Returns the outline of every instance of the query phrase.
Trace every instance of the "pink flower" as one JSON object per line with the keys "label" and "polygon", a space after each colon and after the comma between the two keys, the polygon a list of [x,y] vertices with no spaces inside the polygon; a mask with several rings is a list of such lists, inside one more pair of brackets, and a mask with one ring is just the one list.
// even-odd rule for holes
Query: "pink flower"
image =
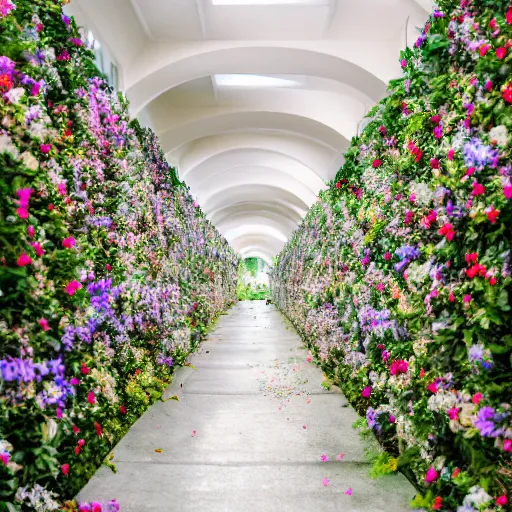
{"label": "pink flower", "polygon": [[100,503],[96,502],[91,502],[91,512],[102,512],[102,506]]}
{"label": "pink flower", "polygon": [[89,369],[85,363],[82,363],[81,370],[80,370],[83,375],[87,375],[89,374],[91,370]]}
{"label": "pink flower", "polygon": [[195,430],[193,430],[191,436],[191,437],[195,437],[197,433],[197,431]]}
{"label": "pink flower", "polygon": [[34,226],[30,225],[27,229],[27,233],[30,238],[34,238],[35,234],[35,230]]}
{"label": "pink flower", "polygon": [[106,267],[105,267],[108,272],[110,272],[112,269],[112,265],[108,264],[106,264]]}
{"label": "pink flower", "polygon": [[370,386],[368,386],[364,388],[361,393],[361,396],[365,398],[369,398],[372,392],[372,387]]}
{"label": "pink flower", "polygon": [[389,422],[393,424],[396,423],[396,417],[394,415],[390,415],[389,418]]}
{"label": "pink flower", "polygon": [[427,390],[435,394],[438,392],[438,387],[437,382],[434,381],[427,386]]}
{"label": "pink flower", "polygon": [[321,461],[325,463],[326,462],[328,462],[328,456],[326,454],[322,454],[321,457]]}
{"label": "pink flower", "polygon": [[390,374],[393,375],[407,373],[408,369],[408,362],[404,360],[395,360],[391,365],[390,370]]}
{"label": "pink flower", "polygon": [[485,56],[485,55],[491,47],[491,45],[489,44],[485,44],[480,47],[480,54],[481,56]]}
{"label": "pink flower", "polygon": [[26,219],[29,217],[29,213],[27,209],[25,208],[21,208],[21,207],[16,210],[17,214],[20,218],[25,220]]}
{"label": "pink flower", "polygon": [[507,49],[505,47],[501,47],[496,49],[496,57],[500,60],[504,59],[505,58],[507,53]]}
{"label": "pink flower", "polygon": [[512,185],[505,185],[503,189],[504,197],[505,195],[506,199],[511,199],[512,197]]}
{"label": "pink flower", "polygon": [[480,403],[483,398],[483,394],[480,392],[476,392],[472,397],[472,402],[477,405]]}
{"label": "pink flower", "polygon": [[386,351],[388,350],[383,350],[381,355],[384,362],[387,362],[389,360],[390,356],[390,352]]}
{"label": "pink flower", "polygon": [[62,245],[65,248],[72,248],[76,246],[76,241],[74,237],[69,237],[64,239],[63,238]]}
{"label": "pink flower", "polygon": [[504,451],[508,452],[512,452],[512,439],[505,439],[504,442]]}
{"label": "pink flower", "polygon": [[65,196],[67,193],[67,188],[65,183],[59,183],[57,187],[58,191],[58,192],[61,196]]}
{"label": "pink flower", "polygon": [[353,490],[354,489],[350,488],[346,490],[345,493],[347,495],[351,496],[353,494]]}
{"label": "pink flower", "polygon": [[65,288],[65,290],[68,295],[73,296],[76,292],[78,290],[82,288],[82,284],[75,280],[72,280]]}
{"label": "pink flower", "polygon": [[448,152],[447,157],[449,161],[450,159],[450,161],[454,159],[455,151],[454,149],[450,149]]}
{"label": "pink flower", "polygon": [[440,167],[440,163],[438,159],[434,158],[430,160],[430,165],[432,169],[439,169]]}
{"label": "pink flower", "polygon": [[43,154],[47,154],[51,151],[52,147],[52,145],[50,144],[41,144],[40,147],[40,149]]}
{"label": "pink flower", "polygon": [[34,191],[30,188],[23,188],[25,189],[21,189],[17,190],[17,194],[19,198],[19,201],[20,207],[24,208],[28,208],[30,198],[33,192]]}
{"label": "pink flower", "polygon": [[390,261],[392,258],[392,254],[390,252],[386,252],[383,256],[383,257],[386,261]]}
{"label": "pink flower", "polygon": [[63,473],[66,477],[69,474],[70,466],[69,464],[63,464],[61,467],[62,474]]}
{"label": "pink flower", "polygon": [[32,263],[32,259],[26,253],[22,253],[19,257],[17,261],[17,264],[19,267],[23,267],[31,264]]}
{"label": "pink flower", "polygon": [[50,328],[48,320],[45,318],[41,318],[38,322],[38,323],[43,330],[46,331],[50,330]]}
{"label": "pink flower", "polygon": [[470,294],[466,294],[465,296],[464,294],[463,301],[464,303],[469,304],[472,300],[472,296]]}
{"label": "pink flower", "polygon": [[37,256],[39,257],[43,256],[43,255],[45,252],[43,248],[40,243],[36,242],[31,243],[31,244],[34,249]]}
{"label": "pink flower", "polygon": [[451,223],[446,223],[438,230],[438,234],[445,237],[448,241],[452,241],[455,235],[455,232]]}
{"label": "pink flower", "polygon": [[427,470],[425,478],[425,482],[428,484],[432,483],[438,479],[439,475],[435,468],[433,467],[431,467]]}
{"label": "pink flower", "polygon": [[336,460],[339,461],[340,461],[344,458],[345,454],[342,452],[340,453],[336,456]]}
{"label": "pink flower", "polygon": [[96,403],[96,399],[95,394],[93,391],[90,391],[88,394],[87,399],[88,403],[92,405],[93,405]]}
{"label": "pink flower", "polygon": [[372,167],[374,168],[378,168],[382,165],[382,161],[379,159],[374,159],[372,163]]}
{"label": "pink flower", "polygon": [[489,92],[492,90],[493,86],[493,82],[491,80],[487,80],[485,84],[485,90]]}
{"label": "pink flower", "polygon": [[496,498],[496,504],[500,506],[504,506],[508,504],[508,500],[506,495],[504,494]]}
{"label": "pink flower", "polygon": [[486,189],[485,188],[483,185],[477,182],[474,182],[473,185],[473,190],[471,194],[474,196],[479,196],[484,194]]}
{"label": "pink flower", "polygon": [[447,413],[448,415],[451,420],[458,420],[459,416],[459,409],[455,407],[452,408],[447,411]]}
{"label": "pink flower", "polygon": [[77,445],[81,448],[83,448],[85,446],[86,442],[84,439],[80,439],[77,443]]}
{"label": "pink flower", "polygon": [[385,289],[385,285],[383,283],[379,283],[376,285],[376,289],[381,292],[383,292]]}
{"label": "pink flower", "polygon": [[400,62],[402,69],[405,69],[406,68],[408,63],[406,59],[402,59]]}
{"label": "pink flower", "polygon": [[324,486],[325,487],[329,486],[330,480],[327,478],[323,478],[322,482]]}
{"label": "pink flower", "polygon": [[76,386],[80,384],[80,380],[78,378],[74,377],[70,379],[70,383],[71,385]]}

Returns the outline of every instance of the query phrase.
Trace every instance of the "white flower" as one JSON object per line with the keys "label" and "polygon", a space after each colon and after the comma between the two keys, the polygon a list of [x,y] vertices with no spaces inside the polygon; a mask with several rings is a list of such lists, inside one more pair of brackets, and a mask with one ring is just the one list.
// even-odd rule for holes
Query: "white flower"
{"label": "white flower", "polygon": [[417,183],[413,182],[410,186],[410,192],[416,195],[415,202],[420,205],[425,206],[429,205],[433,198],[434,194],[426,183]]}
{"label": "white flower", "polygon": [[18,104],[21,99],[25,94],[25,89],[20,87],[18,88],[14,88],[5,93],[4,96],[11,104]]}
{"label": "white flower", "polygon": [[30,152],[26,151],[25,152],[21,154],[21,158],[25,166],[29,169],[34,171],[38,169],[39,165],[39,162]]}
{"label": "white flower", "polygon": [[28,131],[33,138],[37,138],[43,140],[46,136],[48,132],[46,128],[42,123],[38,122],[33,122],[30,126],[28,130]]}
{"label": "white flower", "polygon": [[17,159],[19,155],[19,151],[15,145],[12,142],[11,138],[6,134],[0,134],[0,153],[4,153],[11,154],[12,158]]}
{"label": "white flower", "polygon": [[495,141],[498,145],[502,146],[506,146],[508,142],[508,132],[506,126],[500,125],[491,129],[489,133],[489,138],[490,136],[491,141]]}

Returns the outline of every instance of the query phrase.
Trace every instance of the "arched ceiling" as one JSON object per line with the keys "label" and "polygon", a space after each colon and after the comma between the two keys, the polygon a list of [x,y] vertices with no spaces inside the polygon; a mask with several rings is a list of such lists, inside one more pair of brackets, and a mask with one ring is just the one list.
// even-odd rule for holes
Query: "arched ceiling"
{"label": "arched ceiling", "polygon": [[258,256],[271,263],[320,191],[343,163],[343,153],[352,137],[358,133],[360,120],[369,107],[384,95],[387,82],[400,74],[398,51],[415,40],[415,27],[422,26],[432,5],[432,0],[296,0],[285,5],[282,0],[146,0],[72,0],[69,8],[80,23],[87,26],[119,65],[121,86],[130,100],[132,114],[155,131],[170,163],[175,166],[210,219],[242,256]]}

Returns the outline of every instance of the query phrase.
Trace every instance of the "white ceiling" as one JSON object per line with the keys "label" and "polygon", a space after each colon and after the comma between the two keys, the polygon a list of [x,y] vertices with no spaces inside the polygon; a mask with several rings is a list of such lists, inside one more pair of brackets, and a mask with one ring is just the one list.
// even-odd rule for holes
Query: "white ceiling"
{"label": "white ceiling", "polygon": [[[416,28],[425,22],[432,0],[309,0],[309,5],[216,5],[210,0],[72,0],[70,9],[80,23],[87,25],[119,64],[122,85],[131,103],[131,113],[155,130],[170,162],[177,167],[206,213],[237,250],[244,255],[259,255],[269,260],[279,251],[326,181],[333,177],[343,160],[342,155],[367,109],[384,94],[387,81],[399,75],[398,55],[401,48],[415,40]],[[225,75],[251,74],[293,81],[290,87],[220,86],[214,76]]]}

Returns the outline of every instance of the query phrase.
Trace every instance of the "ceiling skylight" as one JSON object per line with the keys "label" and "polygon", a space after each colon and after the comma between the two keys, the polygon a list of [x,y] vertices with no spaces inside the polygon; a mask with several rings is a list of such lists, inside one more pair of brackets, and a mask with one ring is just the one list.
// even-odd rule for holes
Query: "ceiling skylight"
{"label": "ceiling skylight", "polygon": [[218,74],[213,76],[217,87],[255,87],[253,88],[262,87],[293,87],[300,84],[296,81],[277,77],[260,75],[242,74]]}
{"label": "ceiling skylight", "polygon": [[331,0],[211,0],[213,5],[231,5],[236,6],[263,5],[267,6],[270,5],[274,6],[289,5],[329,5]]}

